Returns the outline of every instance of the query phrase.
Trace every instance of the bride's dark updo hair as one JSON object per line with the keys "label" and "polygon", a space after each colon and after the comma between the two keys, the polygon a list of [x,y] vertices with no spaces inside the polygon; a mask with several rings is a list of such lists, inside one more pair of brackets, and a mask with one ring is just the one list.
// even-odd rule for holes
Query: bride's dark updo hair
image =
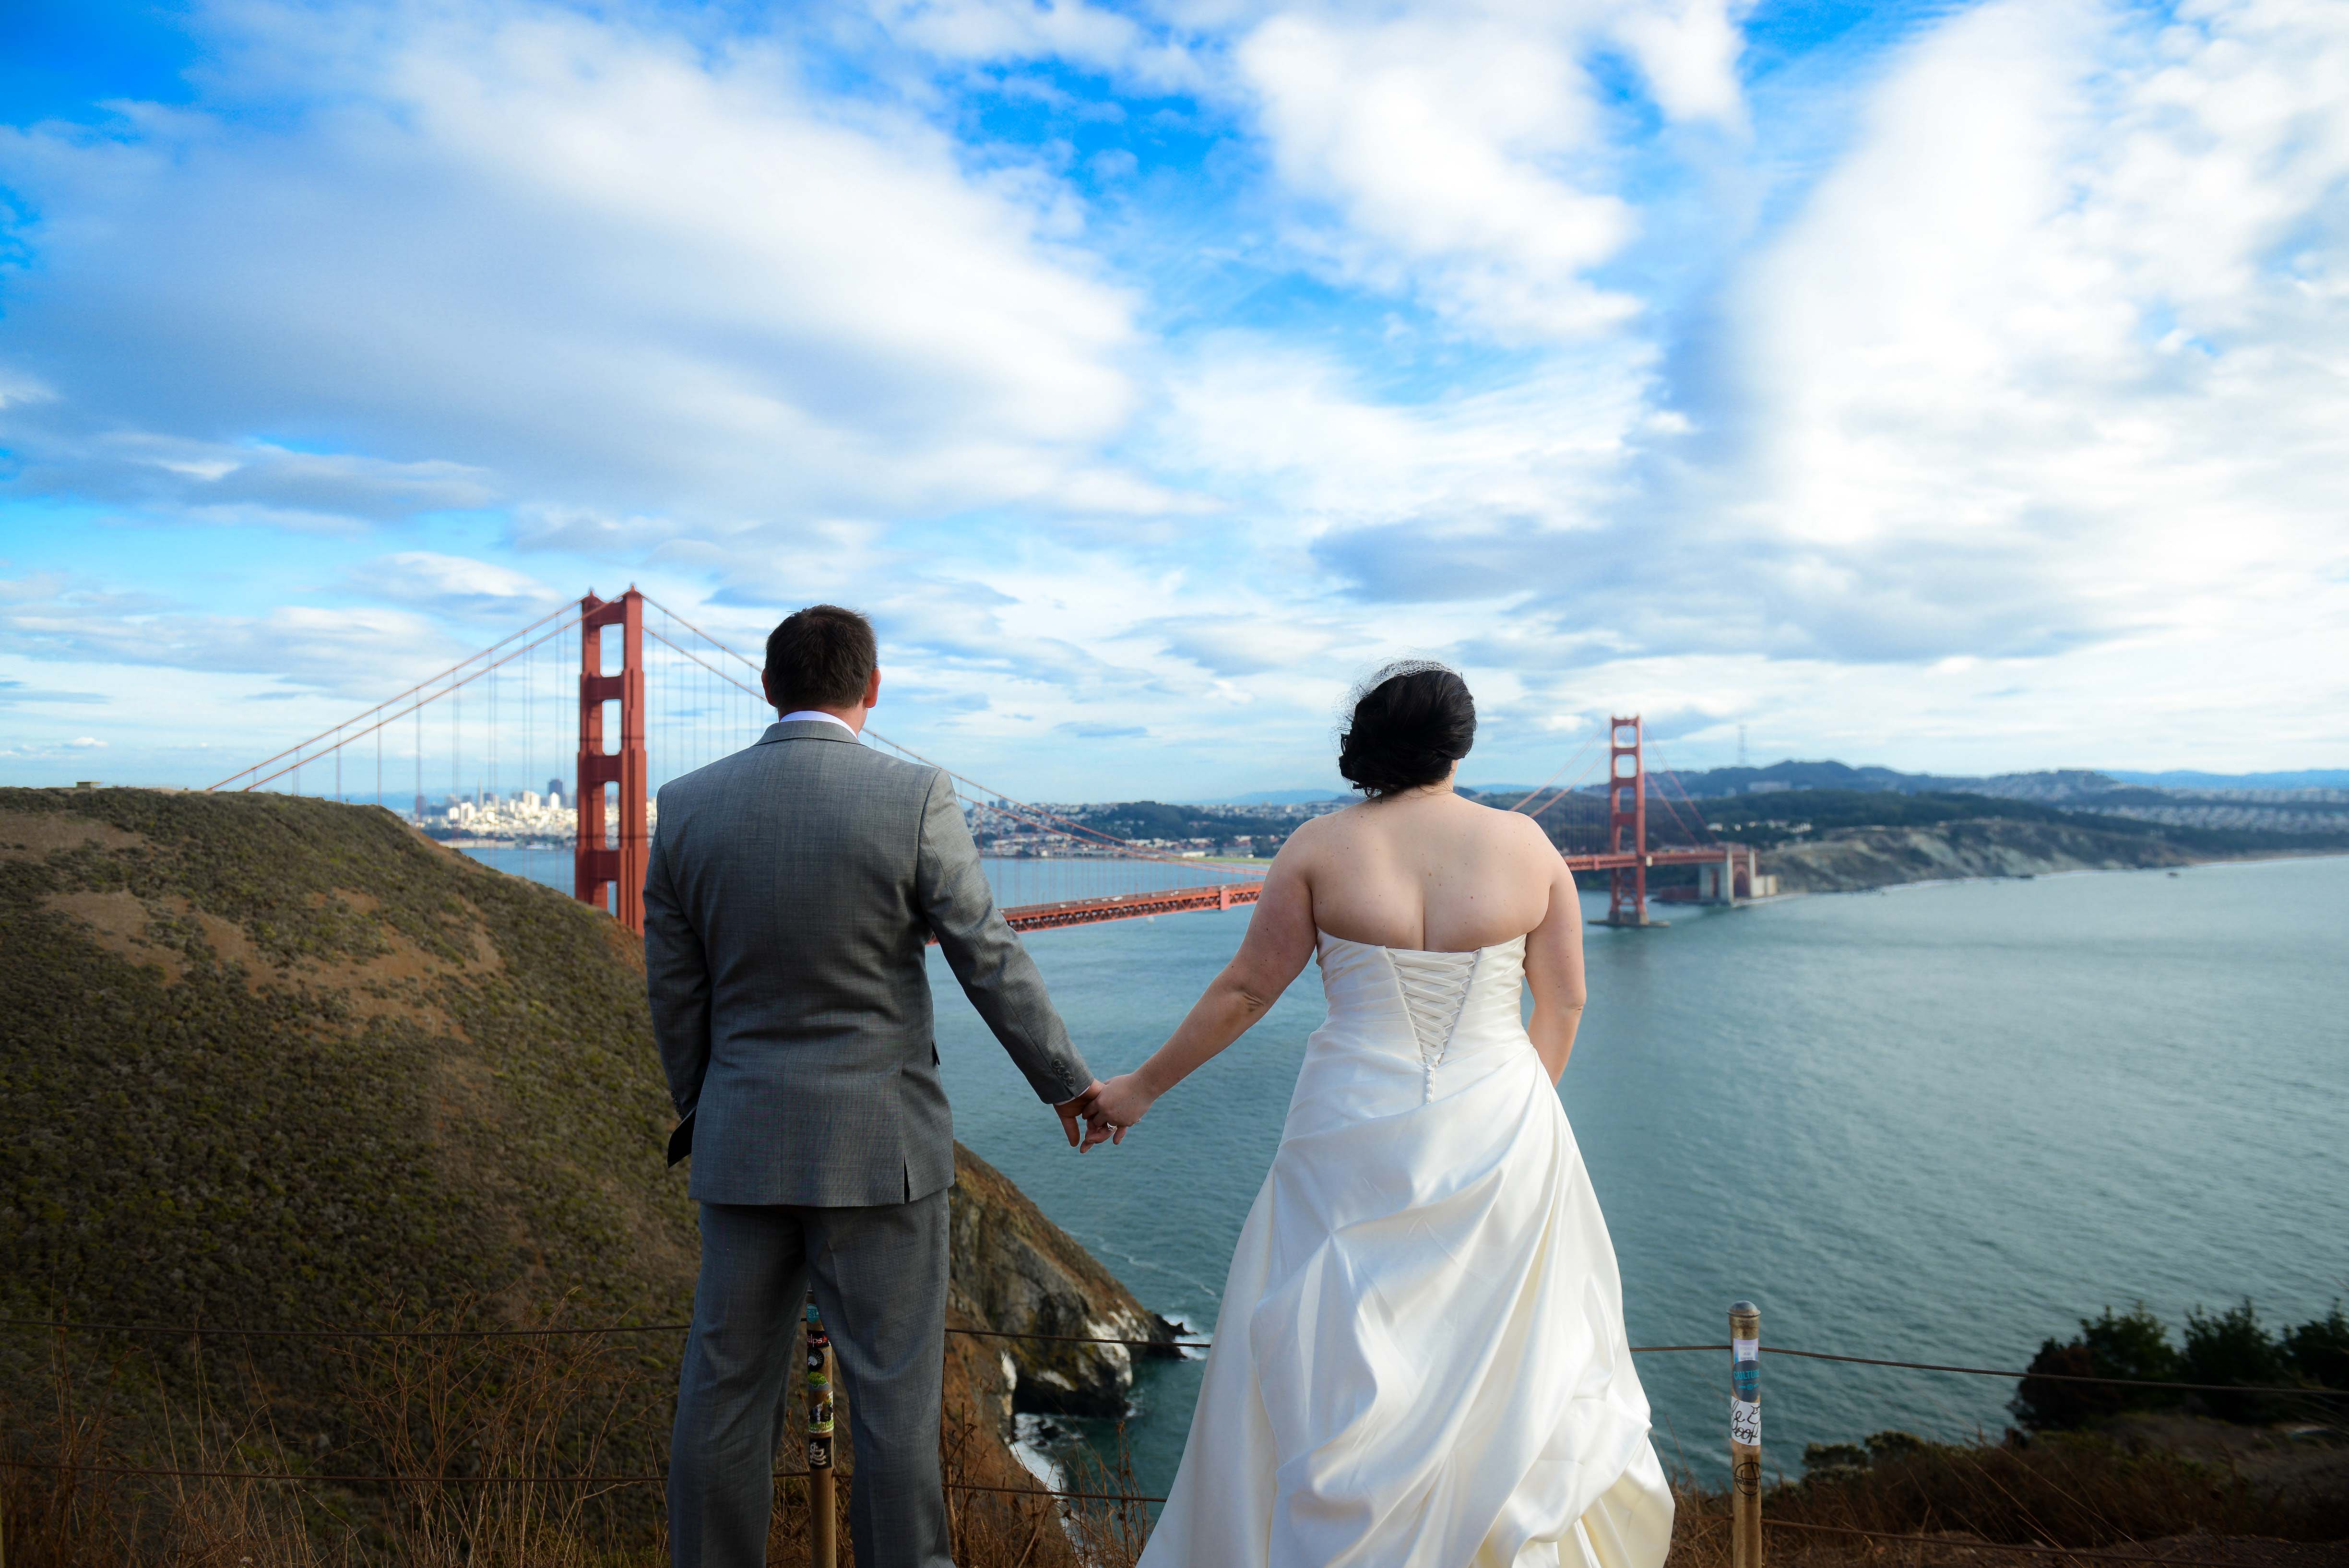
{"label": "bride's dark updo hair", "polygon": [[1356,696],[1348,725],[1341,736],[1338,763],[1340,774],[1373,801],[1442,781],[1472,748],[1476,726],[1474,699],[1461,675],[1442,664],[1406,660],[1382,668]]}

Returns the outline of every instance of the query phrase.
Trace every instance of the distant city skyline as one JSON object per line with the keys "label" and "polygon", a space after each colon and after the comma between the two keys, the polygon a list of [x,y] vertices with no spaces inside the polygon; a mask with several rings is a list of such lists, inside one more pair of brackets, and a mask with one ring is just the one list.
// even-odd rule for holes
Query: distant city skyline
{"label": "distant city skyline", "polygon": [[748,652],[781,611],[821,597],[871,611],[885,642],[883,729],[1028,799],[1215,798],[1320,786],[1347,691],[1392,656],[1453,660],[1479,693],[1478,777],[1540,779],[1619,713],[1640,712],[1675,766],[1820,756],[1951,775],[2069,767],[2245,773],[2349,766],[2349,9],[2336,4],[1643,0],[1207,6],[1190,0],[837,0],[774,8],[519,0],[95,0],[0,14],[0,782],[207,784],[419,679],[570,597],[637,584]]}

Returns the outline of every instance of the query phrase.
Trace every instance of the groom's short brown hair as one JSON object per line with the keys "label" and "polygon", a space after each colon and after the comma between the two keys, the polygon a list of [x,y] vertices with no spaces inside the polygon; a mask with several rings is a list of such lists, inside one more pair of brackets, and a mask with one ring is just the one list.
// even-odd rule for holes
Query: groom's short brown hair
{"label": "groom's short brown hair", "polygon": [[859,612],[829,604],[816,604],[794,612],[781,622],[767,639],[764,682],[767,696],[781,713],[805,709],[853,706],[862,700],[877,664],[877,642],[870,621]]}

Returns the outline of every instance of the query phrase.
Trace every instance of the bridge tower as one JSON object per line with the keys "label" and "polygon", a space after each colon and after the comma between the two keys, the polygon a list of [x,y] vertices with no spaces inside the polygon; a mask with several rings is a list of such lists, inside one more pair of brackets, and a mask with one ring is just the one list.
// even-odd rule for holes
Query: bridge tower
{"label": "bridge tower", "polygon": [[1608,924],[1617,926],[1646,926],[1651,923],[1647,912],[1646,893],[1648,860],[1647,806],[1642,741],[1643,719],[1637,716],[1610,718],[1609,774],[1609,851],[1614,854],[1631,854],[1632,863],[1610,870],[1610,901]]}
{"label": "bridge tower", "polygon": [[[604,601],[591,592],[581,601],[582,657],[576,784],[577,832],[574,857],[575,898],[611,912],[632,932],[641,936],[644,925],[643,894],[649,847],[647,815],[647,772],[642,595],[632,587],[616,600]],[[604,630],[611,626],[621,628],[621,668],[616,674],[604,672]],[[617,748],[606,749],[605,704],[615,700],[619,704]],[[607,786],[617,786],[616,843],[606,842]]]}

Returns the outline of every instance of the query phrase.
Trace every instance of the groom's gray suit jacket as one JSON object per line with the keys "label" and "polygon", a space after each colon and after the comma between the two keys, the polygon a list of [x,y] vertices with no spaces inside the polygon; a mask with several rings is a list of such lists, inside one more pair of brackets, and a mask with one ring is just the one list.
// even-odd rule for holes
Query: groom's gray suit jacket
{"label": "groom's gray suit jacket", "polygon": [[1057,1104],[1079,1096],[1092,1082],[1030,958],[997,909],[947,774],[881,754],[829,722],[771,724],[759,743],[662,787],[645,893],[645,955],[655,1032],[676,1109],[691,1122],[690,1197],[712,1203],[856,1206],[903,1203],[947,1188],[955,1177],[951,1118],[938,1073],[925,947],[934,935],[966,992],[1041,1099]]}

